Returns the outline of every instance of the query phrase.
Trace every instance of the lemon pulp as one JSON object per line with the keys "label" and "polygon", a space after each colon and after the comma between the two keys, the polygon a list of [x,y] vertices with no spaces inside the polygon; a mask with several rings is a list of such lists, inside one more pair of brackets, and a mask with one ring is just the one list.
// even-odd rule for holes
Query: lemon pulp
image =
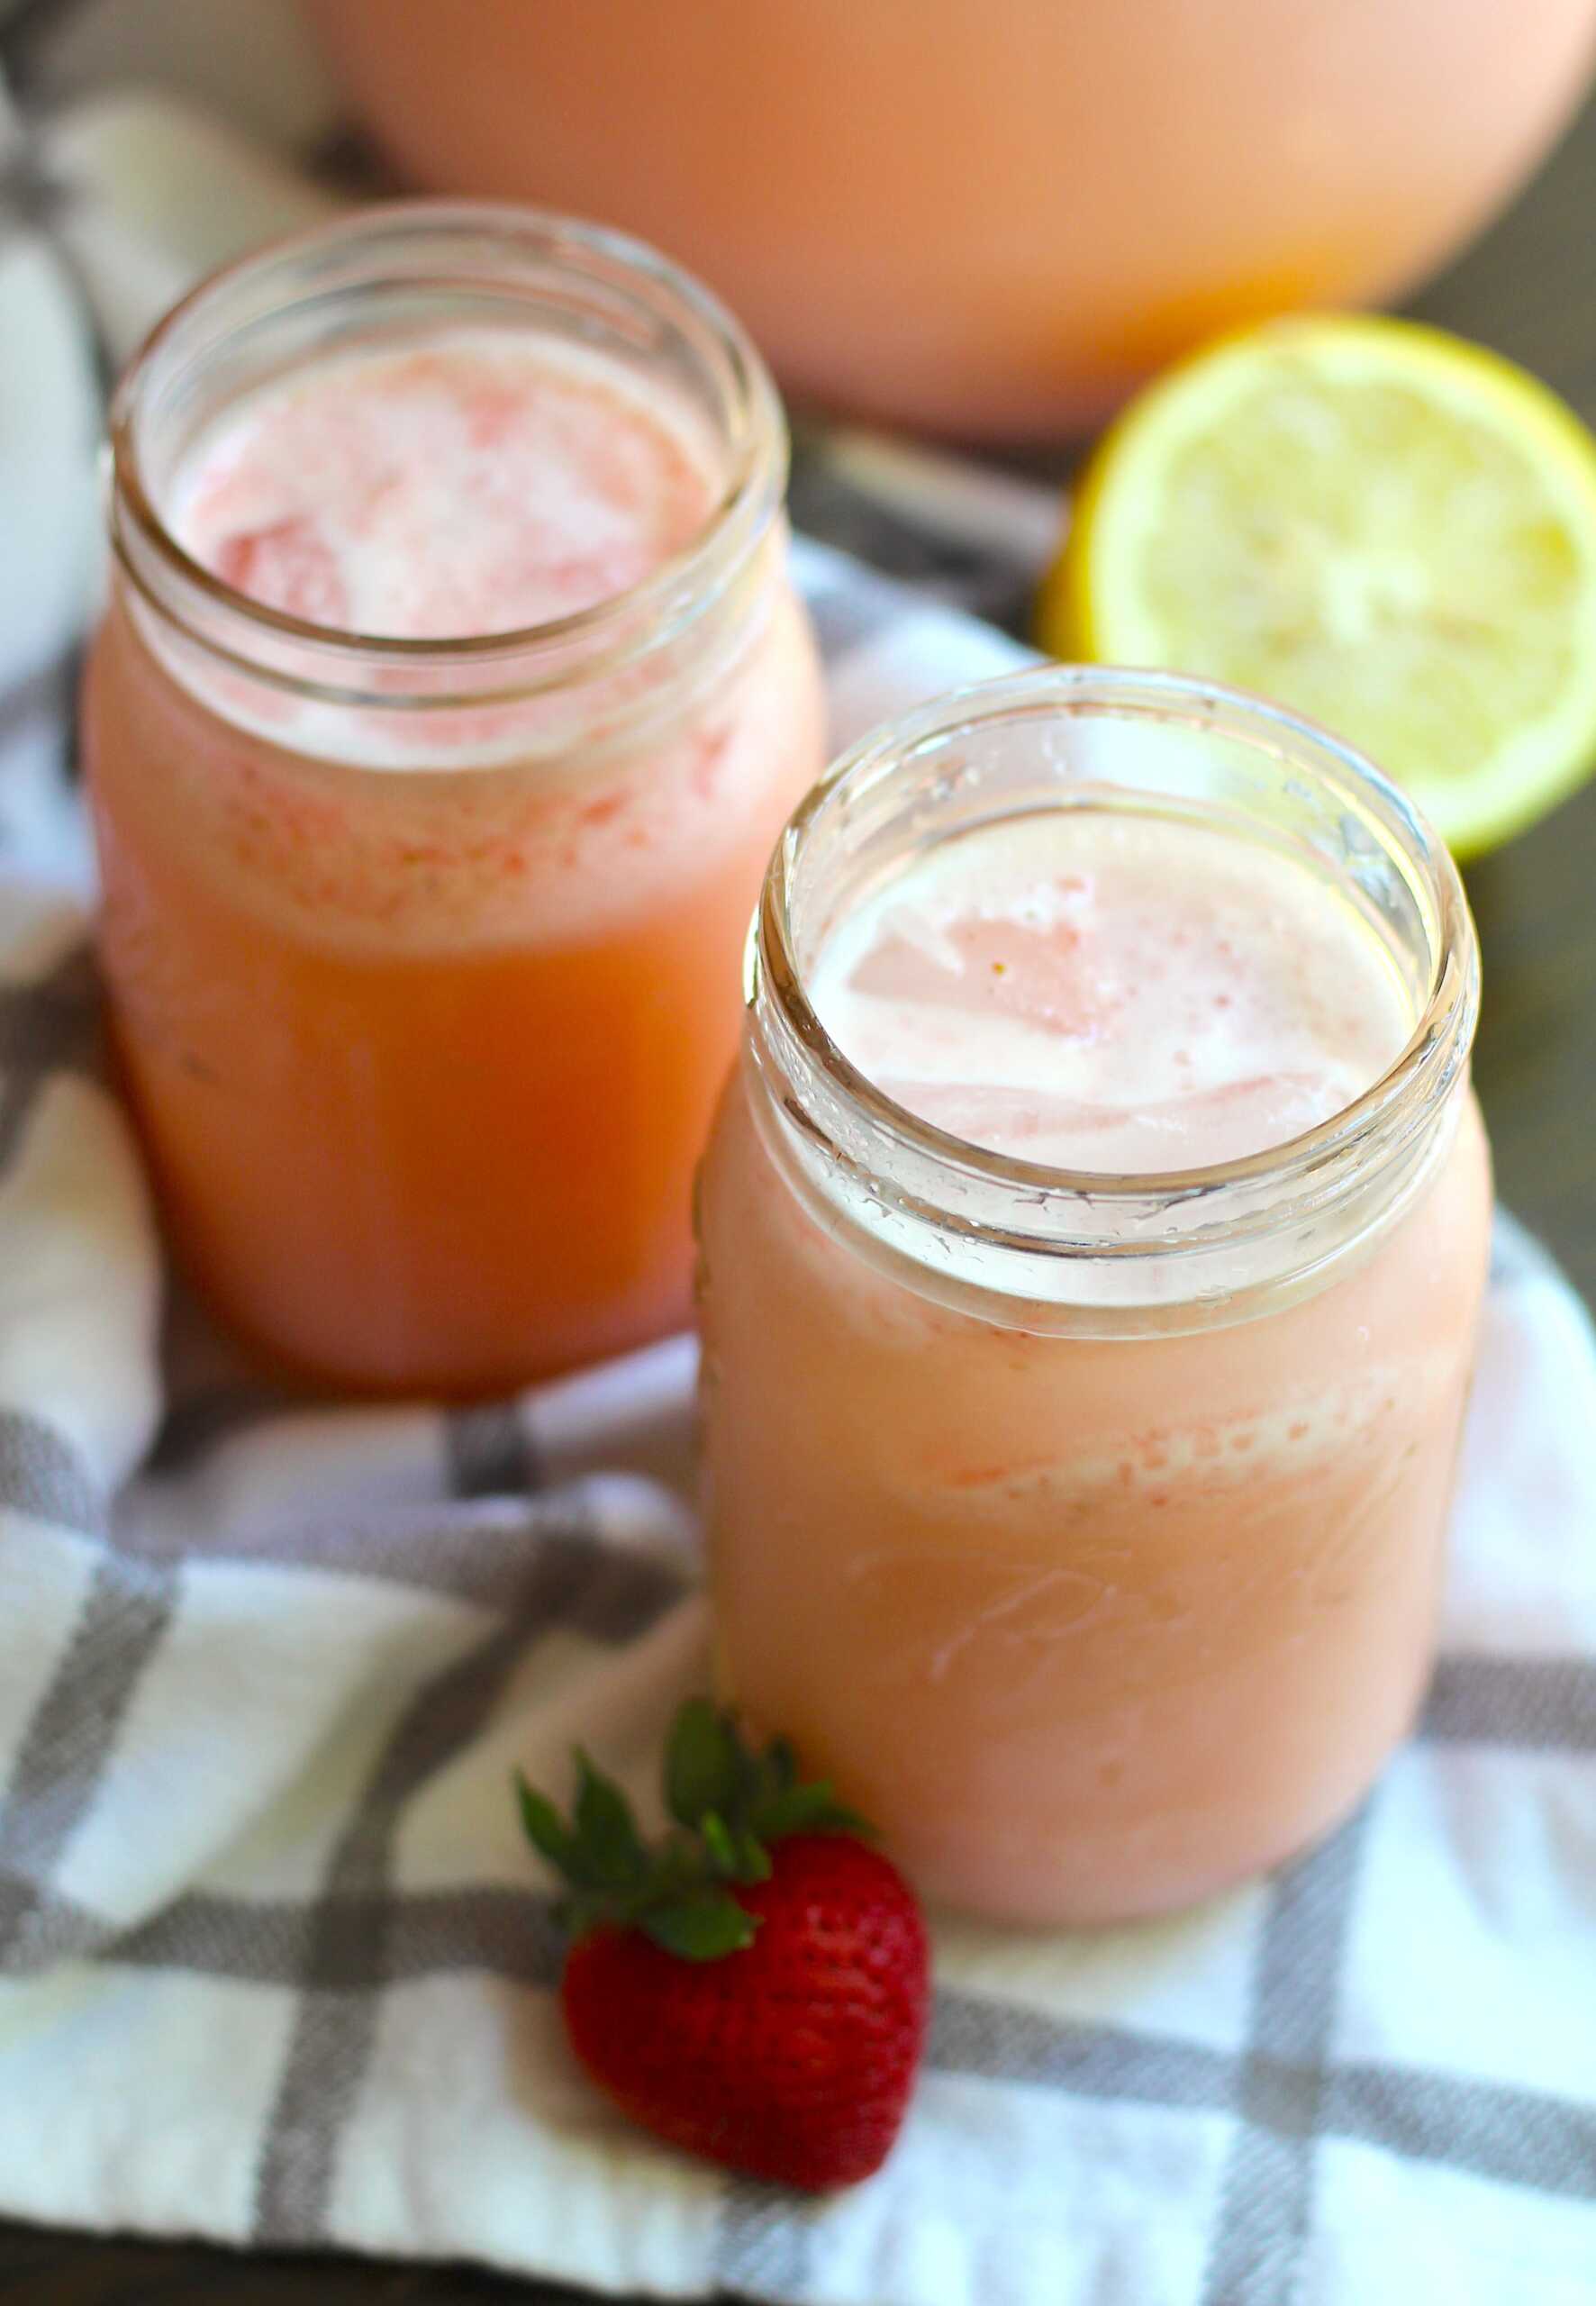
{"label": "lemon pulp", "polygon": [[1596,440],[1556,396],[1513,365],[1435,330],[1396,320],[1331,318],[1278,322],[1220,342],[1173,371],[1134,403],[1106,438],[1088,471],[1067,544],[1038,602],[1038,637],[1055,654],[1165,667],[1224,681],[1289,704],[1359,747],[1407,789],[1460,853],[1489,847],[1561,799],[1596,763]]}

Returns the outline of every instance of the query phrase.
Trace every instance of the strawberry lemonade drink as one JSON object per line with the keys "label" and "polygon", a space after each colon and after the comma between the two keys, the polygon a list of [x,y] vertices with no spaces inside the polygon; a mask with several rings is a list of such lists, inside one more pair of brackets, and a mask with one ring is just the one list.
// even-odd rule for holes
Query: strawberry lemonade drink
{"label": "strawberry lemonade drink", "polygon": [[196,1277],[236,1323],[278,1358],[347,1385],[479,1393],[659,1333],[686,1312],[692,1169],[738,1033],[737,958],[771,840],[821,762],[818,667],[785,569],[784,428],[771,385],[746,338],[708,295],[648,250],[613,235],[515,210],[422,203],[371,212],[269,252],[211,281],[161,325],[122,386],[114,419],[113,593],[87,684],[87,736],[115,1038],[177,1238]]}
{"label": "strawberry lemonade drink", "polygon": [[966,692],[865,743],[803,805],[775,851],[749,948],[746,1058],[724,1101],[703,1180],[701,1290],[713,1571],[725,1685],[867,1810],[933,1896],[1025,1921],[1094,1921],[1173,1908],[1284,1857],[1347,1812],[1414,1713],[1430,1657],[1445,1525],[1487,1255],[1490,1172],[1467,1069],[1478,994],[1476,942],[1453,864],[1393,788],[1335,741],[1263,704],[1167,676],[1055,669]]}

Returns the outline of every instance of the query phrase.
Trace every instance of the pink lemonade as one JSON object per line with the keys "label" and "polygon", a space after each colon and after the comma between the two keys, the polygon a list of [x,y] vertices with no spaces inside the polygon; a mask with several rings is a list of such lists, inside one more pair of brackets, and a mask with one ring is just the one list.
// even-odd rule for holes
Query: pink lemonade
{"label": "pink lemonade", "polygon": [[793,389],[892,423],[1033,441],[1082,430],[1146,375],[1211,336],[1286,310],[1355,306],[1395,299],[1482,226],[1570,114],[1589,74],[1594,0],[702,0],[670,7],[656,0],[471,0],[469,16],[436,0],[301,0],[349,100],[409,182],[587,209],[657,237],[729,296]]}
{"label": "pink lemonade", "polygon": [[[158,335],[122,391],[116,591],[90,674],[87,729],[116,1038],[176,1233],[195,1274],[232,1321],[276,1357],[344,1385],[478,1394],[661,1333],[686,1314],[691,1172],[738,1032],[737,971],[748,912],[775,831],[821,763],[821,696],[812,642],[784,572],[780,416],[757,361],[706,299],[630,246],[503,212],[423,207],[358,219],[215,282]],[[377,319],[216,394],[199,421],[170,417],[183,374],[237,361],[228,304],[283,281],[276,317],[295,321],[317,264],[366,265]],[[548,291],[629,293],[634,259],[643,312],[660,330],[698,327],[726,375],[563,331]],[[469,270],[483,243],[525,295],[498,312]],[[406,295],[404,327],[383,324],[382,291]]]}
{"label": "pink lemonade", "polygon": [[[1347,1109],[1403,1073],[1429,995],[1395,938],[1321,859],[1205,815],[1072,805],[936,832],[952,776],[920,809],[911,853],[862,866],[851,890],[835,857],[804,866],[828,820],[823,806],[779,858],[760,922],[763,975],[750,1015],[750,1058],[724,1101],[703,1186],[703,1295],[712,1547],[722,1668],[729,1689],[847,1789],[934,1897],[1012,1920],[1093,1922],[1175,1907],[1284,1857],[1347,1813],[1412,1716],[1428,1666],[1447,1507],[1486,1256],[1490,1175],[1463,1057],[1382,1205],[1380,1131],[1338,1151]],[[783,1036],[784,963],[796,954],[801,995],[833,1044],[813,1064]],[[1308,1198],[1276,1195],[1280,1239],[1260,1220],[1269,1168],[1302,1160]],[[1151,1251],[1128,1282],[1125,1243]],[[877,799],[861,771],[854,819]],[[815,1129],[788,1129],[794,1101]]]}
{"label": "pink lemonade", "polygon": [[666,395],[638,386],[612,360],[512,335],[464,330],[419,346],[337,355],[255,393],[199,436],[176,475],[167,513],[176,540],[209,569],[265,607],[340,631],[409,640],[490,635],[551,622],[626,592],[691,544],[709,522],[718,485],[710,445]]}
{"label": "pink lemonade", "polygon": [[1209,828],[1152,818],[1075,812],[993,826],[944,843],[858,909],[821,950],[812,990],[816,1012],[847,1058],[891,1097],[951,1136],[1049,1167],[1133,1175],[1208,1167],[1267,1149],[1325,1120],[1360,1095],[1398,1056],[1414,1025],[1393,960],[1330,887],[1302,867]]}

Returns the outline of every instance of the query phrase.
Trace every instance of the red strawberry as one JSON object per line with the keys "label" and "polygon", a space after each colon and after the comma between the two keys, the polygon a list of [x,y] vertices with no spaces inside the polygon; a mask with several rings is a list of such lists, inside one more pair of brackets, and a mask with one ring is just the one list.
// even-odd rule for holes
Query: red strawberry
{"label": "red strawberry", "polygon": [[666,1795],[678,1826],[652,1851],[641,1843],[625,1798],[581,1756],[573,1825],[522,1782],[520,1792],[528,1834],[572,1886],[565,1911],[573,1936],[560,1993],[571,2047],[594,2080],[633,2120],[681,2147],[769,2180],[815,2189],[859,2181],[881,2166],[901,2126],[923,2047],[929,2001],[929,1947],[920,1907],[894,1866],[858,1838],[863,1822],[834,1803],[827,1785],[800,1784],[792,1750],[779,1740],[759,1756],[748,1751],[730,1718],[694,1700],[678,1714],[666,1760]]}

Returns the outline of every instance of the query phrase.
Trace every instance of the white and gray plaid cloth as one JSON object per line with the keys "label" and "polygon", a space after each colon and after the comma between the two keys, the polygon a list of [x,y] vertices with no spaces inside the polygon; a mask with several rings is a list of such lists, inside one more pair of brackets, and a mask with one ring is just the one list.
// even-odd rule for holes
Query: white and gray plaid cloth
{"label": "white and gray plaid cloth", "polygon": [[[483,1410],[326,1409],[266,1394],[183,1302],[162,1308],[161,1254],[129,1134],[97,1065],[95,985],[83,940],[87,869],[76,797],[63,778],[65,667],[80,613],[95,377],[70,319],[86,295],[114,344],[149,292],[306,195],[213,130],[132,105],[14,146],[0,259],[0,2212],[64,2224],[494,2262],[614,2290],[885,2306],[1588,2306],[1596,2297],[1596,1347],[1586,1314],[1541,1252],[1501,1219],[1436,1680],[1421,1728],[1356,1820],[1304,1863],[1175,1921],[1104,1934],[1026,1936],[940,1921],[929,2064],[893,2160],[870,2185],[816,2204],[671,2156],[610,2117],[569,2065],[558,2033],[550,1910],[507,1798],[512,1763],[558,1782],[578,1737],[643,1793],[674,1702],[705,1675],[688,1450],[693,1352],[685,1339]],[[1029,497],[851,443],[816,452],[799,477],[805,517],[968,601],[1017,595],[1047,522]],[[819,546],[803,547],[800,567],[824,638],[839,738],[922,694],[1013,662],[1016,644]]]}

